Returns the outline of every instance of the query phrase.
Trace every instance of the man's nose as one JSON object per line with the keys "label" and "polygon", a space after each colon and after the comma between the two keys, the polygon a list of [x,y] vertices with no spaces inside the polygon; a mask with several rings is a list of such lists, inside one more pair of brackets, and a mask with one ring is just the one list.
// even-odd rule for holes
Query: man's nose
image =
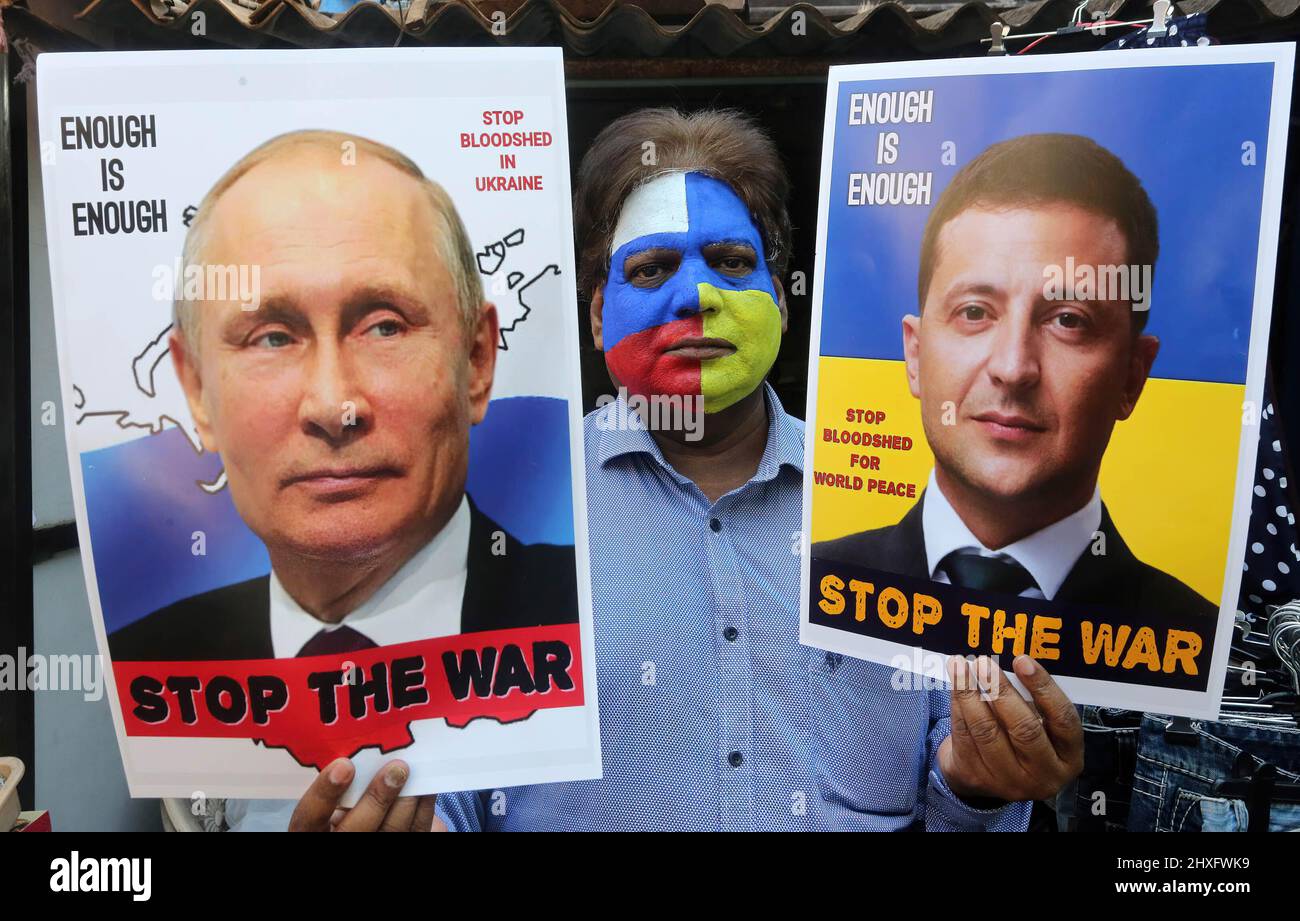
{"label": "man's nose", "polygon": [[670,309],[674,317],[681,319],[712,310],[710,306],[701,303],[700,284],[707,283],[708,279],[705,269],[694,260],[686,259],[672,279],[673,290],[671,296]]}
{"label": "man's nose", "polygon": [[998,324],[992,344],[992,352],[986,364],[987,371],[995,383],[1008,388],[1021,389],[1034,386],[1038,383],[1041,371],[1038,339],[1032,316],[1029,312],[1011,314]]}
{"label": "man's nose", "polygon": [[355,370],[344,350],[332,343],[322,343],[318,341],[311,350],[300,403],[300,421],[305,433],[314,437],[322,437],[332,442],[344,442],[362,432],[369,422],[369,408],[356,383]]}

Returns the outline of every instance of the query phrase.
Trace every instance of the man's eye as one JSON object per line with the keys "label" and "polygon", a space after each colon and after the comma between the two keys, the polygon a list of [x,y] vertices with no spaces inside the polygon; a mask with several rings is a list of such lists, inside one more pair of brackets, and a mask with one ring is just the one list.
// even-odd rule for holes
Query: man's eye
{"label": "man's eye", "polygon": [[292,339],[288,333],[281,331],[273,331],[262,334],[251,341],[253,346],[264,348],[277,349],[284,348],[292,344]]}
{"label": "man's eye", "polygon": [[1086,324],[1086,320],[1082,315],[1072,312],[1063,312],[1055,316],[1055,319],[1061,328],[1072,330],[1085,328]]}
{"label": "man's eye", "polygon": [[382,338],[389,338],[399,334],[402,328],[400,323],[395,320],[383,320],[371,326],[366,332],[375,336]]}
{"label": "man's eye", "polygon": [[633,273],[633,278],[637,280],[646,281],[653,281],[661,277],[664,271],[664,267],[657,263],[648,263],[636,268]]}
{"label": "man's eye", "polygon": [[711,252],[705,251],[710,265],[714,270],[734,276],[744,275],[753,272],[756,266],[756,259],[753,254],[743,251],[721,249]]}
{"label": "man's eye", "polygon": [[964,319],[970,322],[977,322],[981,321],[987,317],[987,312],[984,307],[976,304],[970,304],[961,308],[960,312],[960,316]]}

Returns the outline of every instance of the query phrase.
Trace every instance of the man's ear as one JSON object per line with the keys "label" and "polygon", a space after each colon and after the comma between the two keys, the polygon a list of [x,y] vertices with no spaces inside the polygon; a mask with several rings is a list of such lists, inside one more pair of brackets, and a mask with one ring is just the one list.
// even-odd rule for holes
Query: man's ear
{"label": "man's ear", "polygon": [[479,313],[478,322],[470,345],[468,394],[470,402],[470,419],[473,426],[482,421],[486,414],[493,386],[498,347],[500,336],[498,315],[494,304],[485,301]]}
{"label": "man's ear", "polygon": [[1143,334],[1136,337],[1132,347],[1126,376],[1123,398],[1117,418],[1120,421],[1126,420],[1132,413],[1142,392],[1158,353],[1160,344],[1157,337]]}
{"label": "man's ear", "polygon": [[781,318],[781,327],[783,336],[788,330],[788,315],[786,295],[783,285],[779,276],[774,273],[771,277],[772,284],[777,296],[777,304]]}
{"label": "man's ear", "polygon": [[603,351],[603,284],[595,286],[591,296],[589,314],[592,335],[596,349]]}
{"label": "man's ear", "polygon": [[903,341],[906,370],[910,392],[916,398],[920,399],[919,368],[920,326],[922,321],[920,315],[904,315],[902,322]]}
{"label": "man's ear", "polygon": [[196,355],[191,351],[188,343],[178,325],[174,325],[169,338],[169,349],[175,373],[183,389],[189,410],[205,450],[216,454],[220,449],[211,429],[211,421],[203,400],[203,385]]}

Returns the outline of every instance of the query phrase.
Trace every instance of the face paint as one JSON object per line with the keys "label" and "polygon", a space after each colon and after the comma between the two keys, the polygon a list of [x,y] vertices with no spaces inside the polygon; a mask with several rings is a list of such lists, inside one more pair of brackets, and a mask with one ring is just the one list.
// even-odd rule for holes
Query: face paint
{"label": "face paint", "polygon": [[[613,237],[609,277],[604,289],[603,336],[610,371],[631,393],[703,396],[705,412],[717,412],[739,401],[757,388],[775,360],[781,337],[781,319],[761,237],[742,201],[727,184],[702,173],[675,173],[663,175],[635,190],[626,201]],[[715,357],[702,359],[679,353],[686,340],[718,340],[735,348]],[[653,251],[664,254],[647,273],[634,259],[632,278],[626,274],[628,259]],[[736,253],[751,252],[754,264],[748,266]]]}

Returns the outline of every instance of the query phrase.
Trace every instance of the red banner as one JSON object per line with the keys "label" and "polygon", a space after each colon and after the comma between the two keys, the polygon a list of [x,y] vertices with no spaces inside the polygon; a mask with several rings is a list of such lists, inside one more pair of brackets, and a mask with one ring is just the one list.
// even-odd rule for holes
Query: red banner
{"label": "red banner", "polygon": [[128,736],[250,738],[270,747],[284,747],[301,763],[322,769],[340,755],[348,757],[369,746],[386,753],[412,745],[411,722],[444,717],[450,726],[463,727],[478,717],[512,723],[545,708],[580,706],[584,702],[579,625],[561,625],[455,635],[337,655],[284,659],[177,662],[113,662],[114,674]]}

